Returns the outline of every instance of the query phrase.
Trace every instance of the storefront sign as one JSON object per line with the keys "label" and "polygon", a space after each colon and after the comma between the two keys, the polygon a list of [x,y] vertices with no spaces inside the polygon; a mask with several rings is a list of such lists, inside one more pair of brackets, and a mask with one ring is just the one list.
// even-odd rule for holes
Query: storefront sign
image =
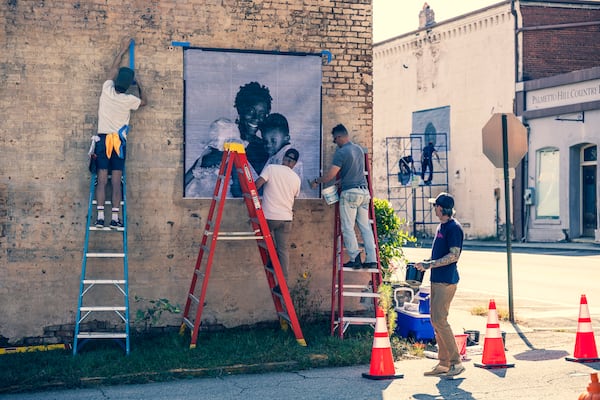
{"label": "storefront sign", "polygon": [[544,109],[554,107],[600,100],[600,79],[571,84],[537,90],[527,92],[526,99],[526,110],[532,110]]}

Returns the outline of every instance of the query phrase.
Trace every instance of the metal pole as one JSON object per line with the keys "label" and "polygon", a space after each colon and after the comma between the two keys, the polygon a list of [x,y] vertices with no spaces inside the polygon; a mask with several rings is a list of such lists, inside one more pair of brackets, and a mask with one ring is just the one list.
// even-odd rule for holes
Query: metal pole
{"label": "metal pole", "polygon": [[507,261],[508,290],[509,321],[515,323],[513,301],[513,288],[511,251],[511,230],[510,195],[509,175],[508,152],[507,114],[502,114],[503,158],[505,205],[505,215],[506,221],[505,225],[506,227],[505,231],[506,239]]}

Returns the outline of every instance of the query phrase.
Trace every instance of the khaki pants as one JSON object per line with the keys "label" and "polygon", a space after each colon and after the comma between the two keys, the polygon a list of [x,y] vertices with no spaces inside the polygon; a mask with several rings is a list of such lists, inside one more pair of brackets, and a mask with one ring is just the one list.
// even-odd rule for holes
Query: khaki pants
{"label": "khaki pants", "polygon": [[447,367],[461,362],[460,356],[452,329],[447,320],[449,309],[457,288],[457,284],[437,283],[431,282],[430,312],[431,322],[434,329],[438,350],[438,357],[440,365]]}

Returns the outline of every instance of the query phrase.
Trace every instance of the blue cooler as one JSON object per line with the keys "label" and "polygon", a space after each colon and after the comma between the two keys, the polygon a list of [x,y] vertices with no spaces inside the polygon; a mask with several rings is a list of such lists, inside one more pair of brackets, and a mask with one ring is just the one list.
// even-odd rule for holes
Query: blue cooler
{"label": "blue cooler", "polygon": [[410,311],[399,307],[395,309],[397,313],[397,322],[396,333],[400,336],[406,338],[412,337],[416,340],[433,340],[435,337],[434,331],[431,323],[429,314],[423,314],[416,311]]}
{"label": "blue cooler", "polygon": [[417,298],[419,301],[419,313],[424,314],[430,314],[430,287],[420,287],[418,293]]}

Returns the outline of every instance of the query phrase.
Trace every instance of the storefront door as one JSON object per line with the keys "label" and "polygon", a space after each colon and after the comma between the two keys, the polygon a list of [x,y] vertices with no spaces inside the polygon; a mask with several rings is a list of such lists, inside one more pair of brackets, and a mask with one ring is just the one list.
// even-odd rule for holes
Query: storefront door
{"label": "storefront door", "polygon": [[594,237],[594,232],[597,227],[597,207],[596,184],[596,178],[597,174],[595,165],[583,165],[582,170],[582,218],[583,224],[582,235]]}

